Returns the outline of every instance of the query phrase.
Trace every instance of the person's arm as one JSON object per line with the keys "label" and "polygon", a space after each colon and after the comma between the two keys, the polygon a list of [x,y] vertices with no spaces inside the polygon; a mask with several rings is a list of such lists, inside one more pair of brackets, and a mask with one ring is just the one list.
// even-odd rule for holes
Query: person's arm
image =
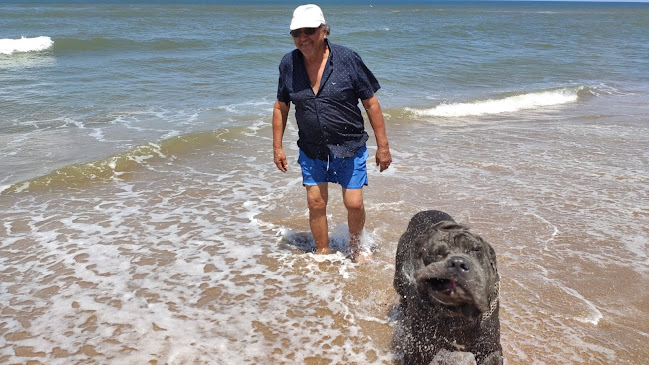
{"label": "person's arm", "polygon": [[276,99],[273,109],[272,125],[273,129],[273,142],[274,162],[279,170],[286,173],[288,167],[286,156],[283,150],[283,137],[287,122],[288,114],[291,106]]}
{"label": "person's arm", "polygon": [[377,144],[376,161],[377,166],[380,166],[380,170],[381,172],[387,169],[390,165],[392,161],[386,131],[385,124],[380,104],[376,96],[372,96],[373,97],[361,101],[367,113],[371,125],[373,129]]}

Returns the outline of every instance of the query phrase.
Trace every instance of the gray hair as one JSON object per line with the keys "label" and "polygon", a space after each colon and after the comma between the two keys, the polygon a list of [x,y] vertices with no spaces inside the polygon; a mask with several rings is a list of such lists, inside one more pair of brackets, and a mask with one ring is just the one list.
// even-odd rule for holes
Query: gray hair
{"label": "gray hair", "polygon": [[330,35],[330,33],[331,29],[329,25],[325,23],[322,23],[321,26],[322,27],[325,29],[326,33],[326,35]]}

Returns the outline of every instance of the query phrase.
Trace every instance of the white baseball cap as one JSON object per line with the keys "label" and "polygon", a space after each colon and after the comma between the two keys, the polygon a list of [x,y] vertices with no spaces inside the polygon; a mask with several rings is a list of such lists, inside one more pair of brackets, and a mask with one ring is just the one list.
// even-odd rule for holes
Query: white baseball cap
{"label": "white baseball cap", "polygon": [[325,19],[321,9],[317,5],[311,4],[303,5],[296,8],[293,14],[293,17],[290,26],[290,30],[294,30],[302,28],[316,28],[325,23]]}

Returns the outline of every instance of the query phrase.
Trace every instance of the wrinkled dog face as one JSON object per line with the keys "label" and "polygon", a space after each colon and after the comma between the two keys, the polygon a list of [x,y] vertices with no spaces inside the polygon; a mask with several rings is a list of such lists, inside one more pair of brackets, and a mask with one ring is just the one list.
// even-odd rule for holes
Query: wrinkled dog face
{"label": "wrinkled dog face", "polygon": [[502,364],[502,348],[500,344],[499,309],[499,279],[497,271],[495,251],[490,245],[463,225],[456,223],[450,215],[441,211],[428,210],[419,212],[412,217],[405,232],[400,238],[396,253],[394,287],[400,297],[399,306],[404,317],[399,321],[394,340],[396,351],[403,354],[404,364],[412,365],[445,364],[459,364],[459,359],[441,356],[442,351],[452,352],[455,356],[459,350],[479,365],[493,365]]}
{"label": "wrinkled dog face", "polygon": [[414,247],[416,247],[414,274],[418,293],[428,300],[448,306],[474,305],[482,314],[489,309],[490,297],[499,279],[496,266],[496,257],[494,249],[480,237],[470,232],[467,227],[450,221],[442,221],[430,227],[417,237]]}

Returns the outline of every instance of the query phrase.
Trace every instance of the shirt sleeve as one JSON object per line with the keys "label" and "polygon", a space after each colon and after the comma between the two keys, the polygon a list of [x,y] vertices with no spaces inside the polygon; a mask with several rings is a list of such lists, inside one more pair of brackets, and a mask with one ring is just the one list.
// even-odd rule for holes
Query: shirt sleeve
{"label": "shirt sleeve", "polygon": [[277,95],[277,99],[282,102],[288,105],[291,102],[290,95],[287,85],[287,79],[290,74],[290,68],[286,57],[284,57],[281,62],[279,66],[279,73]]}
{"label": "shirt sleeve", "polygon": [[380,85],[378,81],[373,74],[367,67],[364,63],[359,55],[355,52],[353,52],[353,63],[356,75],[355,80],[355,86],[356,92],[360,100],[365,100],[371,98],[374,94],[374,93],[380,89]]}

